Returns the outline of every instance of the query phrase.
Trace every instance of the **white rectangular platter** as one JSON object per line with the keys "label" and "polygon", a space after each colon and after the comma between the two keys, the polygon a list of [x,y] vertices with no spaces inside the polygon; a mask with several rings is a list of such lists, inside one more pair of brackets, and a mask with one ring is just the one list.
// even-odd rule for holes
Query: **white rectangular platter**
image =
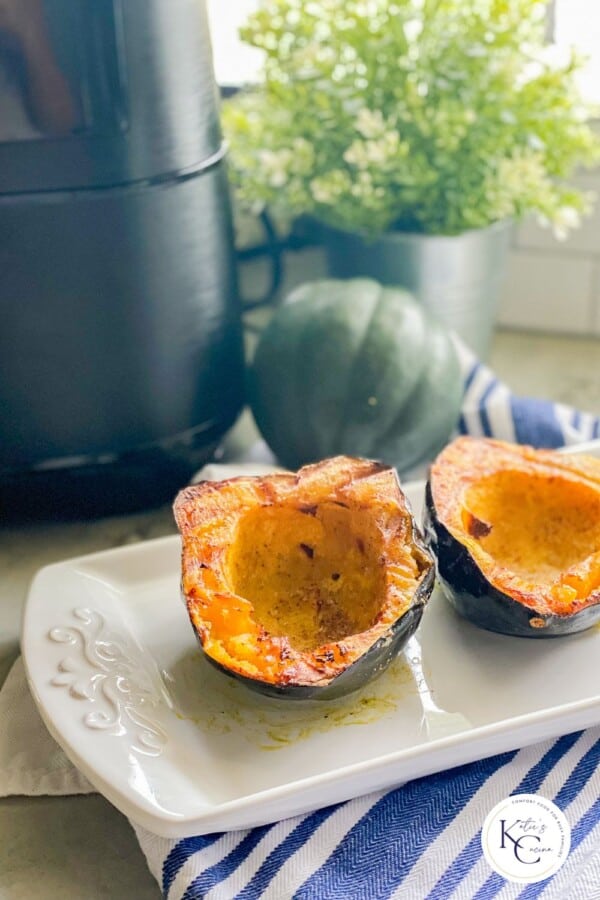
{"label": "white rectangular platter", "polygon": [[[25,612],[22,647],[31,690],[47,727],[81,771],[120,811],[157,834],[174,837],[252,826],[280,819],[600,722],[600,626],[566,638],[533,641],[484,632],[457,617],[436,588],[418,631],[425,682],[402,655],[378,681],[342,701],[287,703],[258,696],[214,670],[202,659],[179,595],[180,539],[171,537],[70,560],[41,569],[32,585]],[[431,726],[431,714],[424,715],[424,692],[440,708],[452,714],[446,736]],[[422,501],[423,483],[405,486],[418,517]]]}

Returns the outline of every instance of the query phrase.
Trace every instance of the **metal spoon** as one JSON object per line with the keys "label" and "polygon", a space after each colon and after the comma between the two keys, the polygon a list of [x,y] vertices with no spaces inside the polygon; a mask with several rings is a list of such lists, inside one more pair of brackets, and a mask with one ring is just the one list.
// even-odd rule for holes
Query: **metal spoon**
{"label": "metal spoon", "polygon": [[422,720],[428,740],[436,740],[466,730],[470,730],[473,726],[465,716],[460,713],[449,712],[438,707],[434,700],[423,671],[422,664],[422,649],[419,641],[414,635],[408,642],[405,648],[405,657],[410,667],[417,686],[423,713]]}

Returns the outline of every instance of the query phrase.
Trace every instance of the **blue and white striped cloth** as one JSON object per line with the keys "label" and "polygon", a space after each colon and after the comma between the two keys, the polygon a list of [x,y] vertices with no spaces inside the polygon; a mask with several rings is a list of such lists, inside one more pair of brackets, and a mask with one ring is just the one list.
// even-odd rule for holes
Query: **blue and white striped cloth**
{"label": "blue and white striped cloth", "polygon": [[[188,837],[179,841],[160,838],[134,826],[143,850],[167,900],[253,900],[260,897],[269,900],[380,900],[384,898],[482,900],[500,898],[593,900],[600,897],[600,728],[594,728],[410,782],[394,790],[373,794],[270,825],[248,830]],[[526,886],[509,883],[492,871],[481,853],[480,832],[486,816],[496,803],[513,793],[539,793],[562,808],[573,831],[570,856],[552,879]],[[551,448],[600,438],[600,420],[556,403],[513,397],[506,387],[462,345],[459,349],[465,380],[465,393],[459,431]]]}
{"label": "blue and white striped cloth", "polygon": [[513,395],[505,384],[495,377],[492,371],[478,360],[470,350],[457,341],[457,347],[465,381],[465,390],[458,428],[461,433],[479,436],[495,437],[503,440],[540,447],[553,448],[600,439],[600,418],[563,404],[528,397],[524,398]]}

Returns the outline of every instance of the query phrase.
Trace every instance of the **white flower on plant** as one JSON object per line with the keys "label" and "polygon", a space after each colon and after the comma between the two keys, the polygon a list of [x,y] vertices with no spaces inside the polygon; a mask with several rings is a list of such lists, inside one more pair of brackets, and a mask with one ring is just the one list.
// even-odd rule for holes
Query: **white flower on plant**
{"label": "white flower on plant", "polygon": [[376,164],[383,164],[387,162],[396,155],[400,144],[400,134],[396,131],[390,131],[385,134],[377,141],[369,141],[367,145],[367,150],[369,161]]}
{"label": "white flower on plant", "polygon": [[355,119],[355,128],[364,138],[369,139],[378,137],[385,132],[386,125],[384,117],[380,110],[373,110],[363,107],[358,112]]}
{"label": "white flower on plant", "polygon": [[515,196],[528,196],[539,189],[546,181],[546,173],[543,158],[539,152],[522,150],[500,161],[498,172],[498,181]]}
{"label": "white flower on plant", "polygon": [[284,169],[279,169],[272,172],[269,180],[270,186],[274,188],[280,188],[285,186],[288,180],[288,176]]}
{"label": "white flower on plant", "polygon": [[372,174],[368,171],[359,171],[351,187],[351,194],[365,204],[372,207],[377,207],[381,205],[378,201],[385,197],[385,190],[380,186],[375,185]]}
{"label": "white flower on plant", "polygon": [[366,153],[366,142],[361,140],[355,140],[346,150],[343,155],[343,159],[350,165],[360,168],[368,166],[368,161]]}
{"label": "white flower on plant", "polygon": [[529,198],[539,198],[540,204],[546,206],[553,203],[553,189],[546,172],[542,154],[532,150],[520,149],[511,156],[503,158],[499,163],[496,172],[490,176],[485,192],[487,198],[496,219],[512,216],[517,210],[514,198],[520,198],[521,202],[531,202]]}
{"label": "white flower on plant", "polygon": [[557,240],[564,241],[568,236],[569,230],[580,227],[581,223],[581,217],[577,209],[569,205],[559,208],[552,218],[553,233]]}
{"label": "white flower on plant", "polygon": [[309,186],[311,195],[316,202],[322,205],[330,205],[336,202],[339,197],[350,189],[350,180],[348,174],[342,170],[336,169],[312,179]]}
{"label": "white flower on plant", "polygon": [[367,171],[361,171],[358,174],[353,184],[352,185],[351,192],[353,196],[358,197],[364,200],[372,194],[373,190],[373,182],[371,173]]}
{"label": "white flower on plant", "polygon": [[303,137],[298,137],[293,140],[292,146],[293,154],[293,170],[295,174],[305,175],[311,173],[314,167],[315,154],[313,145]]}
{"label": "white flower on plant", "polygon": [[365,140],[355,140],[343,154],[343,160],[359,169],[366,169],[373,165],[384,165],[397,155],[400,145],[400,134],[394,130],[385,133],[379,139]]}
{"label": "white flower on plant", "polygon": [[352,184],[351,192],[353,197],[358,197],[363,201],[368,199],[373,192],[373,180],[370,172],[359,172],[353,185]]}
{"label": "white flower on plant", "polygon": [[369,19],[374,18],[380,11],[380,5],[377,0],[358,0],[358,2],[355,1],[353,4],[349,5],[348,11],[357,17]]}
{"label": "white flower on plant", "polygon": [[310,188],[311,194],[315,201],[320,204],[325,205],[331,204],[336,198],[336,193],[331,184],[326,177],[316,177],[310,183]]}
{"label": "white flower on plant", "polygon": [[417,18],[406,21],[403,27],[404,33],[408,42],[412,43],[417,40],[423,29],[423,22]]}
{"label": "white flower on plant", "polygon": [[[292,9],[288,11],[286,17],[286,21],[289,26],[295,27],[301,20],[301,12],[297,9]],[[273,22],[276,17],[272,15],[270,17],[270,21]]]}
{"label": "white flower on plant", "polygon": [[323,11],[319,4],[315,2],[310,2],[306,4],[305,9],[306,14],[313,17],[318,17],[322,15]]}
{"label": "white flower on plant", "polygon": [[262,149],[259,154],[259,159],[265,173],[267,181],[270,187],[275,188],[281,188],[288,182],[291,165],[293,158],[293,152],[289,149],[282,149],[278,151],[274,151],[267,149]]}
{"label": "white flower on plant", "polygon": [[543,151],[545,148],[545,142],[536,134],[532,133],[527,136],[527,142],[530,148],[536,151]]}
{"label": "white flower on plant", "polygon": [[310,76],[319,70],[320,66],[334,64],[337,58],[334,49],[330,46],[315,40],[294,51],[293,58],[294,67],[298,76]]}

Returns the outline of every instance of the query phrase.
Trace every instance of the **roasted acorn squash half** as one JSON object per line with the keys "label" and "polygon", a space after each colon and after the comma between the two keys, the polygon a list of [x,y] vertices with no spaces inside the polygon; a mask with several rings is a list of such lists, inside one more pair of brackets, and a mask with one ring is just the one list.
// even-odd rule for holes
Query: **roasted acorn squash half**
{"label": "roasted acorn squash half", "polygon": [[433,586],[434,564],[421,539],[394,470],[377,462],[345,457],[337,457],[288,473],[206,482],[183,489],[175,501],[174,513],[182,538],[182,589],[193,628],[209,661],[246,685],[268,695],[299,699],[335,697],[354,691],[382,672],[416,629]]}
{"label": "roasted acorn squash half", "polygon": [[433,463],[426,491],[425,531],[428,544],[437,558],[438,576],[447,598],[460,614],[482,628],[511,635],[534,637],[559,636],[584,630],[600,620],[600,460],[514,445],[495,440],[460,437],[447,447]]}

